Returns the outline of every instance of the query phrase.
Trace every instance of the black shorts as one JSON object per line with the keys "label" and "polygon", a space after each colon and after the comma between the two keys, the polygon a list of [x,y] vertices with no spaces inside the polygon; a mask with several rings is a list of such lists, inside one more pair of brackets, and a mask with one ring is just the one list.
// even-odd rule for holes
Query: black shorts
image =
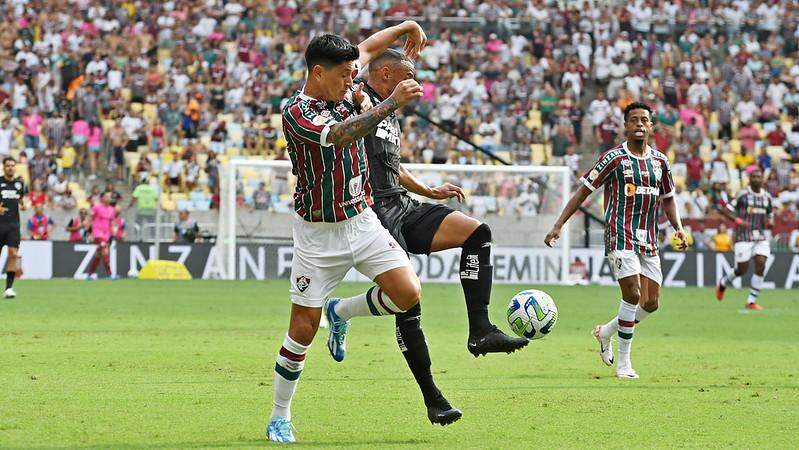
{"label": "black shorts", "polygon": [[18,223],[5,223],[0,225],[0,247],[5,246],[16,248],[19,248],[21,238],[20,227]]}
{"label": "black shorts", "polygon": [[440,225],[448,214],[456,211],[446,205],[435,203],[421,203],[405,195],[400,194],[392,197],[375,199],[374,210],[384,226],[408,253],[415,254],[422,254],[429,255],[433,239]]}

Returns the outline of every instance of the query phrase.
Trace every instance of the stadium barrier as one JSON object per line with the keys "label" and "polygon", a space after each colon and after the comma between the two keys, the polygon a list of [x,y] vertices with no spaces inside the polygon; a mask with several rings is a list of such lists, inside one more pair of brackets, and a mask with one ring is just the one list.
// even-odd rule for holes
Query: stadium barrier
{"label": "stadium barrier", "polygon": [[[26,279],[70,278],[83,279],[96,249],[95,245],[85,243],[24,241],[21,247],[24,275]],[[557,284],[560,279],[560,250],[547,248],[495,246],[493,253],[494,275],[496,283],[539,284]],[[713,286],[719,278],[733,267],[733,253],[697,252],[665,252],[662,256],[664,286]],[[294,251],[291,243],[237,244],[237,279],[271,279],[288,278]],[[159,255],[161,259],[177,261],[185,265],[195,279],[219,279],[223,262],[213,244],[207,243],[189,244],[166,243],[161,245]],[[459,248],[426,256],[412,255],[412,263],[423,282],[458,282]],[[139,271],[149,259],[156,258],[154,244],[125,242],[113,244],[110,252],[112,272],[122,276]],[[799,288],[799,253],[774,253],[767,263],[764,288]],[[582,262],[590,282],[605,285],[614,285],[610,267],[601,249],[574,248],[571,254],[572,260]],[[363,276],[352,270],[345,279],[353,281],[367,281]],[[0,255],[0,264],[5,264],[6,254],[5,248]],[[752,271],[742,281],[748,283]]]}

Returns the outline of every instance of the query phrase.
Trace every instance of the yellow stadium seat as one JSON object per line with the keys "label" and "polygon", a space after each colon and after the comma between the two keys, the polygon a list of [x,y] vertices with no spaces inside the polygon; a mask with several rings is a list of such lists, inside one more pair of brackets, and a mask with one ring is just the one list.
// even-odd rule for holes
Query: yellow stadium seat
{"label": "yellow stadium seat", "polygon": [[727,167],[731,169],[735,167],[735,158],[738,153],[734,153],[730,152],[731,153],[726,153],[722,155],[723,160],[727,163]]}
{"label": "yellow stadium seat", "polygon": [[737,139],[733,139],[729,141],[730,149],[731,153],[738,154],[741,152],[741,141]]}
{"label": "yellow stadium seat", "polygon": [[188,199],[188,195],[184,193],[180,192],[176,192],[171,194],[169,198],[173,201],[176,202]]}
{"label": "yellow stadium seat", "polygon": [[143,107],[142,103],[136,102],[132,102],[130,105],[130,107],[131,111],[135,112],[139,112],[142,111],[142,107]]}
{"label": "yellow stadium seat", "polygon": [[543,144],[531,144],[531,157],[533,165],[540,165],[544,163],[546,159],[546,155],[545,150]]}
{"label": "yellow stadium seat", "polygon": [[124,155],[126,167],[133,168],[135,168],[138,163],[140,156],[138,153],[126,152]]}
{"label": "yellow stadium seat", "polygon": [[230,156],[240,156],[241,154],[240,149],[237,147],[227,147],[226,152],[227,155]]}
{"label": "yellow stadium seat", "polygon": [[699,151],[700,149],[700,157],[702,160],[707,162],[711,160],[711,153],[712,151],[710,146],[706,145],[701,145]]}
{"label": "yellow stadium seat", "polygon": [[130,88],[121,88],[120,91],[120,96],[124,101],[129,102],[132,97],[132,93]]}
{"label": "yellow stadium seat", "polygon": [[79,209],[89,209],[91,206],[88,200],[82,199],[84,200],[79,200],[77,201],[77,205]]}
{"label": "yellow stadium seat", "polygon": [[784,155],[788,154],[782,146],[767,146],[767,154],[770,155],[775,162],[781,160]]}
{"label": "yellow stadium seat", "polygon": [[143,109],[143,114],[142,112],[143,117],[148,123],[153,124],[157,116],[157,105],[153,104],[144,104]]}

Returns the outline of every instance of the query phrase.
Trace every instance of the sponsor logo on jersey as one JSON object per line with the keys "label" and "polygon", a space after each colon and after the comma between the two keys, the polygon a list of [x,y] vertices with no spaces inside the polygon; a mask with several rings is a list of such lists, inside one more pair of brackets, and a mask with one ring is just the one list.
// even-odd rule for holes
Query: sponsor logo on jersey
{"label": "sponsor logo on jersey", "polygon": [[312,119],[312,123],[317,126],[320,126],[328,124],[331,122],[331,119],[322,115],[317,115]]}
{"label": "sponsor logo on jersey", "polygon": [[615,158],[625,153],[621,147],[608,153],[604,156],[596,166],[596,169],[601,172],[608,164],[615,160]]}
{"label": "sponsor logo on jersey", "polygon": [[594,169],[593,171],[592,169],[588,175],[588,180],[592,182],[597,178],[599,174],[598,170]]}
{"label": "sponsor logo on jersey", "polygon": [[635,172],[631,169],[626,169],[622,171],[623,176],[626,177],[632,177],[634,173]]}
{"label": "sponsor logo on jersey", "polygon": [[301,292],[303,292],[309,287],[311,280],[309,277],[305,276],[301,276],[296,279],[296,285],[297,289]]}
{"label": "sponsor logo on jersey", "polygon": [[625,183],[625,195],[628,197],[636,195],[659,195],[659,189],[655,187],[641,186],[637,186],[631,183]]}
{"label": "sponsor logo on jersey", "polygon": [[389,117],[380,122],[375,132],[375,135],[377,138],[385,140],[397,146],[401,145],[400,144],[400,134],[398,129],[394,125],[393,120]]}
{"label": "sponsor logo on jersey", "polygon": [[750,215],[757,214],[767,214],[767,212],[766,208],[760,207],[748,207],[746,212]]}
{"label": "sponsor logo on jersey", "polygon": [[5,189],[1,191],[0,190],[0,195],[1,195],[3,199],[19,199],[20,195],[18,190],[11,190]]}

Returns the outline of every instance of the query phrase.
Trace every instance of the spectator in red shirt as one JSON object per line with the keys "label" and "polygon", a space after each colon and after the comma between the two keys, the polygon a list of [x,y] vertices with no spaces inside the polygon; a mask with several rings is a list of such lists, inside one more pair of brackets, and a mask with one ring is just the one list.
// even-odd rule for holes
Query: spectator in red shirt
{"label": "spectator in red shirt", "polygon": [[671,136],[669,130],[665,127],[658,127],[655,132],[654,137],[655,148],[659,151],[664,153],[668,152],[671,146]]}
{"label": "spectator in red shirt", "polygon": [[687,182],[688,190],[692,191],[699,187],[701,183],[704,167],[704,162],[699,155],[699,151],[695,150],[691,156],[686,162],[687,172]]}
{"label": "spectator in red shirt", "polygon": [[782,146],[786,139],[786,135],[780,126],[777,126],[776,128],[768,133],[766,137],[769,145],[772,146]]}
{"label": "spectator in red shirt", "polygon": [[33,240],[49,240],[49,233],[54,223],[52,219],[44,213],[43,205],[40,204],[35,206],[35,214],[27,221],[27,227],[30,234],[30,238]]}
{"label": "spectator in red shirt", "polygon": [[600,143],[600,152],[605,152],[616,145],[615,141],[619,127],[615,119],[610,114],[595,128],[596,138]]}
{"label": "spectator in red shirt", "polygon": [[46,193],[42,191],[41,187],[41,183],[39,180],[35,180],[32,185],[32,189],[29,194],[29,199],[31,206],[35,207],[42,206],[46,204],[48,199]]}

